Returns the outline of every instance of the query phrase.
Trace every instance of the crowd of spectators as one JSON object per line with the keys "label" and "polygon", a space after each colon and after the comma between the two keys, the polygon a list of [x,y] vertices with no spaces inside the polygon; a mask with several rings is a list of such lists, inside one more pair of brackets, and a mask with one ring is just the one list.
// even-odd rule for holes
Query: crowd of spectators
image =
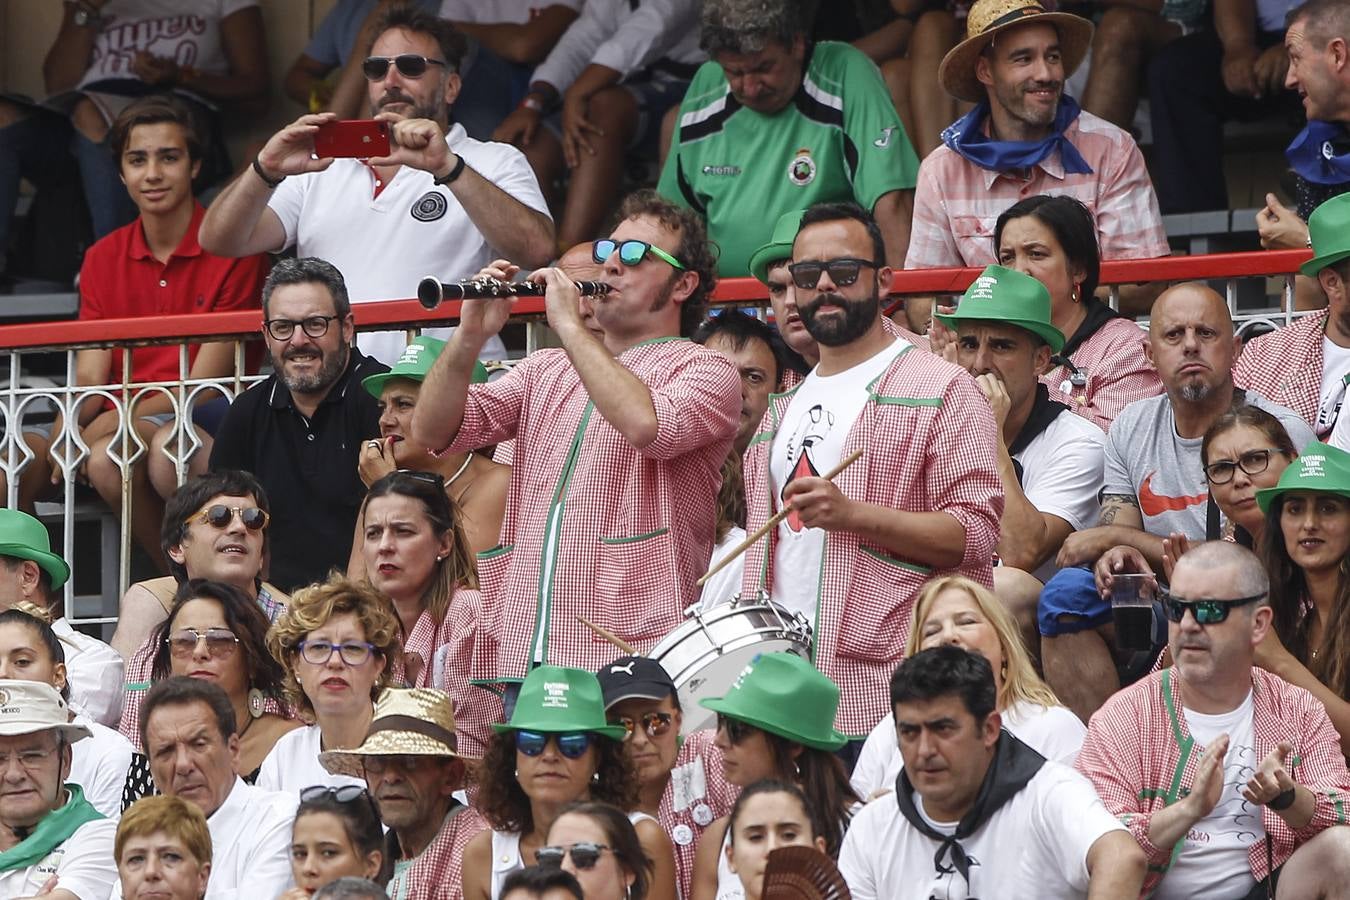
{"label": "crowd of spectators", "polygon": [[[125,414],[96,392],[16,436],[30,454],[0,528],[0,893],[23,898],[586,900],[759,900],[792,867],[845,882],[854,897],[1350,897],[1350,413],[1350,201],[1343,135],[1350,108],[1350,12],[1342,1],[1107,5],[1098,18],[1022,0],[855,2],[831,11],[788,0],[338,2],[285,77],[286,94],[309,107],[228,173],[221,136],[267,94],[261,10],[252,0],[200,0],[192,14],[157,0],[66,2],[42,102],[0,97],[0,210],[25,176],[42,192],[65,153],[95,216],[78,283],[85,320],[258,308],[269,372],[234,398],[207,389],[185,413],[155,393]],[[1290,146],[1292,206],[1271,195],[1257,222],[1269,247],[1309,246],[1298,296],[1319,309],[1247,344],[1222,296],[1203,283],[1124,285],[1117,310],[1102,297],[1101,262],[1168,254],[1161,212],[1223,207],[1221,122],[1301,100],[1307,123]],[[86,482],[112,507],[129,498],[128,532],[163,572],[126,590],[110,645],[72,628],[63,600],[72,572],[30,510],[65,478]],[[73,384],[224,379],[236,366],[231,342],[177,349],[80,350]],[[408,272],[476,283],[453,328],[417,336],[357,330],[364,303],[408,294]],[[778,623],[732,670],[674,673],[665,657],[731,619]],[[520,280],[536,286],[554,341],[489,378]],[[912,298],[893,320],[882,308],[896,270],[955,266],[982,270],[956,302]],[[766,286],[772,317],[707,307],[717,277],[753,276]],[[369,155],[322,156],[334,123],[361,118],[390,146]],[[1130,131],[1141,92],[1156,123],[1149,165]],[[150,452],[120,465],[113,445],[129,427]],[[632,160],[650,161],[652,189],[625,190]],[[1089,66],[1081,105],[1065,84]]]}

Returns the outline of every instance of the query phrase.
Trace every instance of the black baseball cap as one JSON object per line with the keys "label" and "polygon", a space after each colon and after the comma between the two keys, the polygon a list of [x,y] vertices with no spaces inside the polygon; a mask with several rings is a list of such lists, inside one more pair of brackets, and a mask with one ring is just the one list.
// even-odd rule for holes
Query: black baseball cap
{"label": "black baseball cap", "polygon": [[597,674],[602,689],[604,705],[607,709],[624,700],[633,699],[661,700],[676,693],[676,687],[670,675],[660,663],[650,658],[634,656],[624,656],[603,667]]}

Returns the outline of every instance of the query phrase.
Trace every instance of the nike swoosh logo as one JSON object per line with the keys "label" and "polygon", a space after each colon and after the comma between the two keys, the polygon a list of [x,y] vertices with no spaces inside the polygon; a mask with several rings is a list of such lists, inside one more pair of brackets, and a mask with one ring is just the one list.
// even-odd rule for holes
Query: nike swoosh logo
{"label": "nike swoosh logo", "polygon": [[1138,493],[1138,498],[1141,511],[1147,516],[1158,516],[1168,511],[1183,511],[1190,507],[1207,502],[1209,496],[1207,492],[1192,496],[1171,497],[1155,493],[1151,488],[1151,480],[1155,472],[1151,472],[1145,478],[1140,486]]}

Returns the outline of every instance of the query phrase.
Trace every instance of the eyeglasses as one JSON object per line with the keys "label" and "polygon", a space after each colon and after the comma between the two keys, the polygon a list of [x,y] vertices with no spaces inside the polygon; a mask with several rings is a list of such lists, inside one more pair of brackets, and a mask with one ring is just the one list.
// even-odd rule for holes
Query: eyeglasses
{"label": "eyeglasses", "polygon": [[268,512],[256,507],[231,507],[224,504],[214,504],[199,511],[193,518],[217,528],[226,528],[236,514],[247,530],[258,531],[266,527],[270,518]]}
{"label": "eyeglasses", "polygon": [[654,711],[645,713],[636,721],[630,716],[618,716],[614,723],[621,726],[625,729],[625,741],[632,737],[639,722],[646,733],[651,737],[656,737],[666,734],[669,730],[673,721],[673,715],[667,712]]}
{"label": "eyeglasses", "polygon": [[287,341],[292,337],[297,326],[301,328],[304,334],[311,338],[320,338],[328,332],[330,322],[342,318],[336,315],[330,316],[315,315],[307,317],[302,320],[282,319],[269,319],[264,322],[264,327],[270,337],[279,341]]}
{"label": "eyeglasses", "polygon": [[356,785],[345,785],[334,787],[323,785],[315,785],[302,789],[298,795],[302,802],[314,801],[330,795],[339,803],[347,803],[358,800],[369,798],[368,790],[364,787]]}
{"label": "eyeglasses", "polygon": [[1228,599],[1206,598],[1191,600],[1177,597],[1166,591],[1160,591],[1160,597],[1164,613],[1170,622],[1180,623],[1189,609],[1198,625],[1220,624],[1227,619],[1232,609],[1257,602],[1267,597],[1265,593],[1244,597]]}
{"label": "eyeglasses", "polygon": [[312,665],[326,665],[336,651],[345,665],[352,667],[363,665],[369,659],[376,648],[373,644],[366,642],[347,642],[339,644],[324,640],[301,640],[297,646],[303,659]]}
{"label": "eyeglasses", "polygon": [[1218,485],[1226,484],[1232,481],[1239,466],[1246,475],[1255,475],[1267,470],[1271,453],[1282,453],[1286,452],[1275,447],[1245,452],[1236,460],[1220,460],[1203,467],[1209,483]]}
{"label": "eyeglasses", "polygon": [[202,632],[194,628],[185,628],[174,631],[165,640],[173,656],[186,659],[195,652],[199,642],[205,640],[210,657],[218,659],[226,657],[235,652],[239,639],[227,627],[211,627]]}
{"label": "eyeglasses", "polygon": [[516,749],[528,757],[537,757],[543,753],[550,739],[554,741],[558,750],[564,757],[574,760],[583,756],[591,745],[593,740],[593,734],[589,732],[576,732],[556,734],[547,734],[519,729],[516,733]]}
{"label": "eyeglasses", "polygon": [[560,868],[566,856],[570,854],[574,865],[578,870],[587,871],[594,867],[604,852],[612,849],[606,845],[589,842],[578,842],[569,847],[555,846],[545,846],[538,849],[536,855],[538,864],[543,867],[552,868]]}
{"label": "eyeglasses", "polygon": [[371,56],[366,58],[361,66],[367,80],[376,81],[385,79],[391,62],[401,75],[408,78],[419,78],[426,73],[428,65],[447,66],[446,62],[415,54],[401,54],[394,57]]}
{"label": "eyeglasses", "polygon": [[732,744],[738,744],[745,740],[755,728],[747,723],[731,718],[719,713],[717,717],[717,731],[725,730],[729,739]]}
{"label": "eyeglasses", "polygon": [[878,268],[877,264],[870,261],[857,258],[842,257],[824,261],[810,261],[789,264],[788,268],[796,287],[809,290],[816,287],[823,272],[828,272],[833,284],[838,287],[846,287],[856,282],[863,267]]}
{"label": "eyeglasses", "polygon": [[603,239],[593,242],[593,262],[604,265],[617,250],[620,262],[627,266],[636,266],[649,254],[667,263],[678,270],[684,271],[687,267],[664,250],[649,243],[633,239],[620,242],[610,239]]}

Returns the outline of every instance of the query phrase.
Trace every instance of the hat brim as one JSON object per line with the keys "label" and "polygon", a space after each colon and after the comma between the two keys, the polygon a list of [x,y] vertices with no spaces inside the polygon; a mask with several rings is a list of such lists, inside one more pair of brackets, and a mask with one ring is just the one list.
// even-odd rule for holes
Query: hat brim
{"label": "hat brim", "polygon": [[428,736],[413,731],[380,731],[367,737],[359,747],[353,749],[324,751],[319,756],[320,764],[332,774],[358,778],[364,778],[363,757],[375,755],[412,755],[475,760],[479,757],[460,753],[446,744]]}
{"label": "hat brim", "polygon": [[49,552],[39,550],[25,544],[10,544],[0,544],[0,556],[4,556],[32,561],[47,573],[51,581],[51,589],[55,590],[64,586],[70,575],[70,567],[62,558]]}
{"label": "hat brim", "polygon": [[971,314],[961,315],[959,306],[954,314],[935,315],[934,318],[955,330],[961,322],[984,321],[1000,323],[1015,326],[1031,332],[1045,341],[1053,353],[1058,354],[1066,343],[1063,333],[1049,324],[1033,320]]}
{"label": "hat brim", "polygon": [[1255,494],[1258,506],[1263,514],[1267,514],[1271,505],[1283,494],[1297,492],[1331,494],[1350,499],[1350,486],[1338,488],[1313,487],[1297,484],[1290,484],[1283,487],[1277,486],[1258,490]]}
{"label": "hat brim", "polygon": [[657,701],[663,700],[678,693],[677,688],[652,682],[628,686],[612,697],[607,697],[604,701],[607,710],[619,703],[635,699]]}
{"label": "hat brim", "polygon": [[362,387],[371,395],[377,399],[381,397],[385,386],[392,380],[401,379],[420,384],[425,378],[409,374],[390,372],[385,372],[368,376],[361,381]]}
{"label": "hat brim", "polygon": [[849,741],[848,737],[831,727],[828,736],[807,736],[797,732],[790,732],[779,723],[752,715],[748,715],[724,698],[707,698],[699,701],[701,706],[712,711],[723,714],[778,736],[814,749],[833,751],[839,750]]}
{"label": "hat brim", "polygon": [[39,725],[16,722],[14,723],[0,724],[0,736],[8,737],[39,733],[45,731],[59,731],[69,744],[92,736],[92,731],[86,726],[72,722],[66,723]]}
{"label": "hat brim", "polygon": [[976,76],[975,69],[978,56],[997,34],[1008,29],[1032,23],[1054,25],[1059,33],[1061,57],[1066,81],[1082,63],[1091,44],[1093,29],[1091,21],[1069,13],[1046,12],[1016,18],[964,40],[947,53],[939,66],[939,79],[944,90],[955,98],[974,103],[987,99],[986,89]]}
{"label": "hat brim", "polygon": [[625,727],[608,725],[597,727],[561,727],[556,721],[538,722],[523,721],[519,722],[514,722],[496,723],[491,726],[497,734],[504,734],[522,730],[531,731],[547,734],[563,734],[581,732],[595,733],[620,743],[628,736]]}
{"label": "hat brim", "polygon": [[762,283],[767,284],[767,272],[770,265],[776,262],[790,259],[792,254],[792,243],[770,243],[761,246],[751,255],[749,263],[749,271],[752,276]]}
{"label": "hat brim", "polygon": [[1350,249],[1344,249],[1317,256],[1300,266],[1300,274],[1310,278],[1315,278],[1322,269],[1334,264],[1350,256]]}

